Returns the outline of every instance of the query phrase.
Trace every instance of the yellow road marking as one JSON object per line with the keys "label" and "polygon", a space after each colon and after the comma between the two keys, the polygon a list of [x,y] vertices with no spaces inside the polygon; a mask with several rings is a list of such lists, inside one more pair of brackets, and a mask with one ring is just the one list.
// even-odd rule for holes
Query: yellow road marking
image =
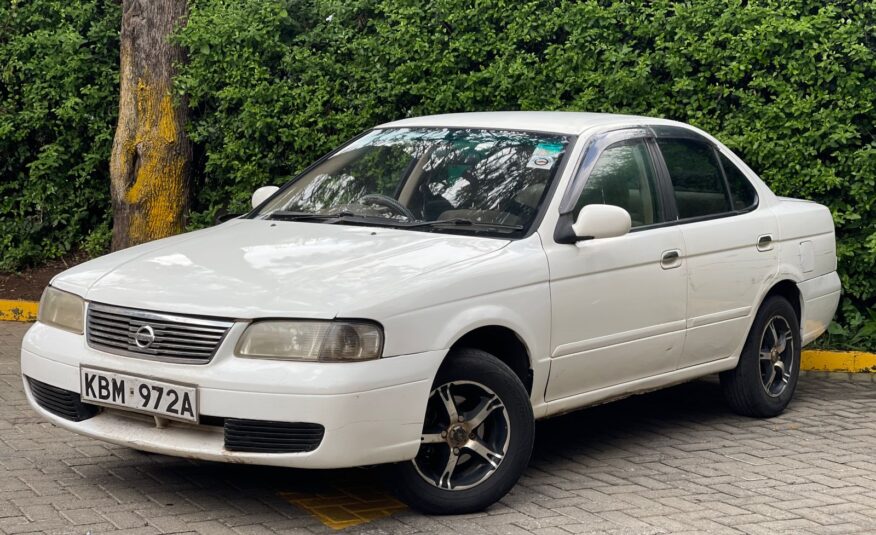
{"label": "yellow road marking", "polygon": [[279,495],[288,502],[308,512],[330,528],[338,530],[358,525],[389,516],[407,508],[404,504],[396,499],[385,490],[377,486],[361,482],[348,485],[342,483],[317,493],[293,492],[280,492]]}
{"label": "yellow road marking", "polygon": [[13,321],[22,321],[24,322],[35,321],[37,316],[38,302],[17,300],[4,300],[0,299],[0,320]]}
{"label": "yellow road marking", "polygon": [[855,352],[812,350],[805,350],[802,355],[801,369],[809,371],[822,371],[864,373],[876,373],[876,353]]}

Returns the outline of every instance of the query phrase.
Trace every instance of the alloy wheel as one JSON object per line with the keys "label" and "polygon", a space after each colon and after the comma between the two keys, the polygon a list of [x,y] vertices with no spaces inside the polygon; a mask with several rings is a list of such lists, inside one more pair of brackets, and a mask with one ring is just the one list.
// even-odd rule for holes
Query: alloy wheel
{"label": "alloy wheel", "polygon": [[759,356],[760,372],[763,386],[767,394],[772,397],[779,397],[787,389],[795,364],[795,353],[793,333],[788,322],[784,317],[778,315],[772,317],[767,323],[762,334],[759,349]]}
{"label": "alloy wheel", "polygon": [[452,381],[439,386],[432,391],[428,402],[420,451],[412,463],[421,477],[429,483],[441,489],[455,491],[468,489],[478,485],[494,474],[507,454],[511,433],[510,419],[503,403],[491,389],[479,383],[471,381]]}

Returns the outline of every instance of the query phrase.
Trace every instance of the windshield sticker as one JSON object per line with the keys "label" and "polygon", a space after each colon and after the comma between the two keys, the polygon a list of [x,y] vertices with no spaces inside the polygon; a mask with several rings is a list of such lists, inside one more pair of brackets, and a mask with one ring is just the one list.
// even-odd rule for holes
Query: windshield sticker
{"label": "windshield sticker", "polygon": [[560,143],[543,142],[538,144],[536,148],[536,152],[542,150],[550,154],[555,155],[560,152],[564,151],[564,145]]}
{"label": "windshield sticker", "polygon": [[532,157],[528,162],[526,168],[542,169],[550,169],[553,165],[555,161],[554,157],[544,156],[538,156],[536,157]]}
{"label": "windshield sticker", "polygon": [[470,167],[466,165],[450,165],[447,169],[447,180],[448,184],[452,186]]}
{"label": "windshield sticker", "polygon": [[554,143],[539,143],[533,152],[527,164],[526,168],[543,169],[551,169],[556,161],[556,155],[562,152],[564,148],[562,144]]}

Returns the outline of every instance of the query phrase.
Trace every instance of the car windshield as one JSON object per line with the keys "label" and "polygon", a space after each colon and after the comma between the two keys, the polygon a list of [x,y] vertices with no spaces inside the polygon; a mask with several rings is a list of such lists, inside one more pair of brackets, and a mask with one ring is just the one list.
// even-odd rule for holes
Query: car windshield
{"label": "car windshield", "polygon": [[342,148],[283,188],[251,217],[307,221],[390,226],[430,231],[513,234],[526,232],[534,220],[570,142],[567,136],[503,130],[440,128],[392,128],[371,131]]}

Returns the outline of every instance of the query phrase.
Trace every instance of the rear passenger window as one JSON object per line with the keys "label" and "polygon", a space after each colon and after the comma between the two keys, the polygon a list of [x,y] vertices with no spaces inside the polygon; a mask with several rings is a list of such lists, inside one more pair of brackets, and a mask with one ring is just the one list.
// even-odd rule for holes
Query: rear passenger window
{"label": "rear passenger window", "polygon": [[658,139],[658,144],[668,169],[673,186],[679,219],[684,219],[724,213],[731,211],[724,181],[715,152],[710,145],[696,141],[685,139]]}
{"label": "rear passenger window", "polygon": [[734,210],[744,210],[755,205],[757,201],[757,196],[756,191],[746,176],[731,162],[721,153],[720,160],[730,188],[731,196]]}

